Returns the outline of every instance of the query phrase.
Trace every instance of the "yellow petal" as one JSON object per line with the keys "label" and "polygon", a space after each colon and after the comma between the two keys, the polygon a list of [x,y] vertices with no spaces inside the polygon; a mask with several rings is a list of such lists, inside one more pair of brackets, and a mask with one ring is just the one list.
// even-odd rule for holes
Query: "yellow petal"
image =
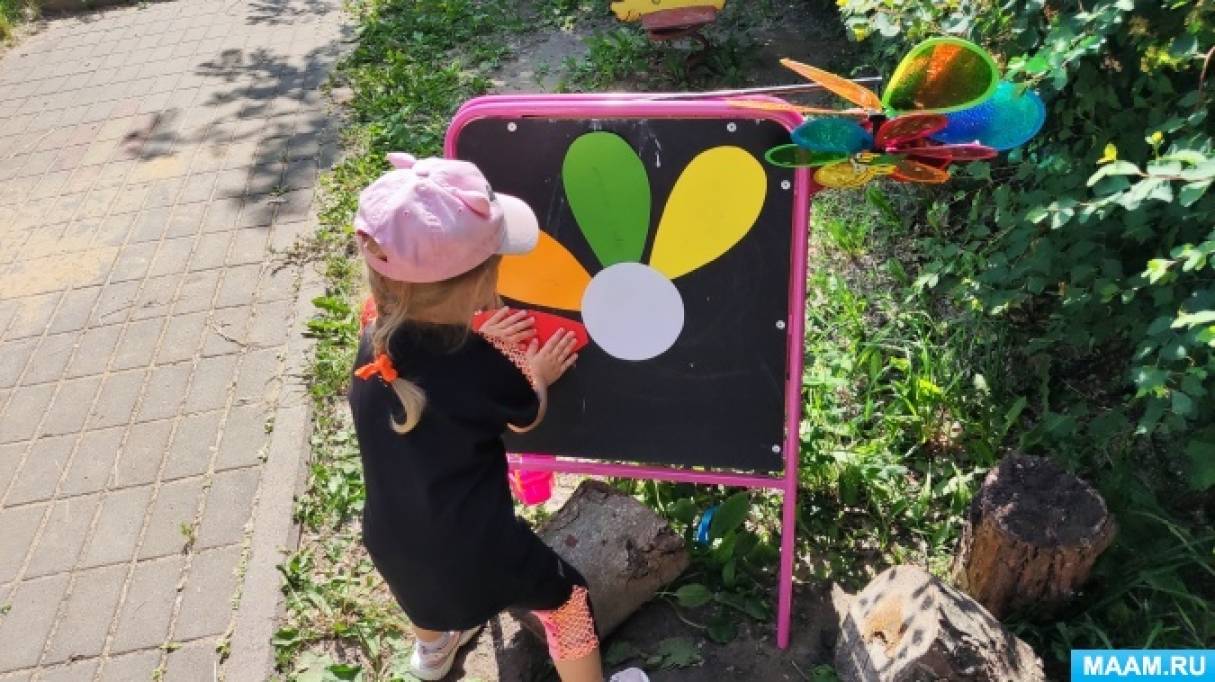
{"label": "yellow petal", "polygon": [[761,163],[747,151],[735,146],[720,146],[703,151],[689,163],[678,179],[668,199],[656,235],[649,264],[672,279],[699,268],[722,255],[746,235],[760,215],[767,194],[767,176]]}
{"label": "yellow petal", "polygon": [[565,310],[579,310],[583,293],[590,281],[589,274],[571,253],[551,236],[542,231],[536,248],[527,254],[503,257],[499,272],[498,291],[501,296],[523,303]]}

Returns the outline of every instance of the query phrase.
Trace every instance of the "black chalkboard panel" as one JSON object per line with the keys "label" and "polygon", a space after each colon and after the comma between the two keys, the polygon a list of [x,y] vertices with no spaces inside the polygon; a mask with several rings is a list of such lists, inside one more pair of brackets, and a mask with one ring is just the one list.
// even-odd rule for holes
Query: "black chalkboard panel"
{"label": "black chalkboard panel", "polygon": [[[582,458],[766,471],[781,470],[785,422],[784,400],[794,172],[762,162],[764,150],[788,142],[788,130],[772,121],[692,119],[552,119],[523,117],[475,119],[458,131],[456,157],[477,163],[497,191],[524,198],[538,215],[543,230],[568,250],[591,277],[604,270],[596,251],[581,230],[569,203],[563,167],[572,144],[592,132],[615,134],[635,152],[647,174],[651,197],[649,227],[639,262],[649,263],[654,250],[655,234],[676,181],[691,162],[707,150],[727,146],[745,150],[762,168],[762,207],[754,224],[724,255],[671,280],[683,303],[684,322],[672,345],[658,355],[642,360],[620,359],[594,341],[582,351],[578,365],[552,389],[548,418],[535,432],[506,438],[512,452],[555,454]],[[529,302],[507,302],[580,320],[583,312],[548,308]],[[608,204],[620,203],[622,214],[637,203],[606,196]],[[643,308],[652,304],[642,295],[634,304]]]}

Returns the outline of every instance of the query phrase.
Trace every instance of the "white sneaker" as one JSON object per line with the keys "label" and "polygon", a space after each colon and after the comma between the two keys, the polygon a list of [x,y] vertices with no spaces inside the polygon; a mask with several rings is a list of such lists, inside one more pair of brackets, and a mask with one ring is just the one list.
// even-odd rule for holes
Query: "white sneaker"
{"label": "white sneaker", "polygon": [[620,671],[612,675],[609,682],[649,682],[648,675],[641,669],[635,667]]}
{"label": "white sneaker", "polygon": [[447,632],[442,642],[424,646],[420,640],[415,642],[410,658],[410,666],[412,674],[421,680],[432,682],[440,680],[449,673],[453,665],[456,654],[460,648],[476,637],[483,626],[479,626],[462,632]]}

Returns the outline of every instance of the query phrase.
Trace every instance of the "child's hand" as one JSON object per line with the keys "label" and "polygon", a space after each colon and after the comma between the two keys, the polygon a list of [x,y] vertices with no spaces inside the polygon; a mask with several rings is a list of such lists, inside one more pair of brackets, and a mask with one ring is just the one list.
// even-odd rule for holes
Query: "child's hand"
{"label": "child's hand", "polygon": [[577,340],[576,334],[563,329],[556,332],[542,347],[535,338],[529,344],[526,354],[526,358],[532,370],[533,376],[538,383],[547,386],[557,381],[575,362],[578,356],[573,350]]}
{"label": "child's hand", "polygon": [[511,311],[509,307],[503,307],[490,316],[477,331],[482,334],[489,337],[498,339],[512,346],[525,342],[535,337],[534,321],[526,310]]}

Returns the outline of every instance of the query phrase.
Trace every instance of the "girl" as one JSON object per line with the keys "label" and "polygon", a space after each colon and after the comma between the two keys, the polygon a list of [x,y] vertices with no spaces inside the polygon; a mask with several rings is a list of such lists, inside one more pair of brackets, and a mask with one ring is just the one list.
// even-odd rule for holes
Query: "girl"
{"label": "girl", "polygon": [[[362,457],[366,486],[363,537],[371,558],[411,622],[417,639],[411,658],[412,673],[422,680],[439,680],[449,672],[459,647],[473,639],[485,621],[510,605],[534,611],[545,627],[551,654],[563,682],[602,681],[600,658],[585,580],[515,517],[510,497],[502,433],[507,428],[526,432],[544,419],[548,387],[576,362],[574,334],[559,332],[540,345],[524,314],[498,311],[477,334],[468,328],[474,312],[500,306],[495,292],[500,255],[530,252],[539,238],[536,217],[522,200],[494,193],[479,169],[467,162],[389,154],[392,169],[361,193],[355,226],[379,317],[361,339],[349,398]],[[634,668],[612,679],[645,680],[644,674]],[[525,353],[514,350],[519,342],[531,340]]]}

